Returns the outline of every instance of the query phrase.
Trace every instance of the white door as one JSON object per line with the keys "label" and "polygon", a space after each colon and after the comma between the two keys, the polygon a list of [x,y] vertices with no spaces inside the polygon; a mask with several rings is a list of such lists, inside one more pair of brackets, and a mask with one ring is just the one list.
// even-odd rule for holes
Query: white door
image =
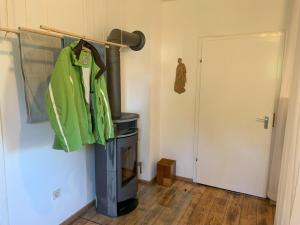
{"label": "white door", "polygon": [[198,183],[204,184],[262,197],[266,197],[273,116],[275,99],[277,98],[278,88],[280,81],[280,70],[282,51],[282,35],[278,33],[208,39],[202,39],[201,50],[202,61],[201,66],[198,123],[198,148],[196,172],[196,179]]}

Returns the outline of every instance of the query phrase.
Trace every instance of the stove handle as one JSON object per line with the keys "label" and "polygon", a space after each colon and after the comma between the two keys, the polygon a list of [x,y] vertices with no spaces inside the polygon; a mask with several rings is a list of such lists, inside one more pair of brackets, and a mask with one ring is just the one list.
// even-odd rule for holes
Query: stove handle
{"label": "stove handle", "polygon": [[139,131],[135,131],[135,132],[123,135],[118,135],[117,138],[123,138],[133,136],[137,134],[138,132]]}

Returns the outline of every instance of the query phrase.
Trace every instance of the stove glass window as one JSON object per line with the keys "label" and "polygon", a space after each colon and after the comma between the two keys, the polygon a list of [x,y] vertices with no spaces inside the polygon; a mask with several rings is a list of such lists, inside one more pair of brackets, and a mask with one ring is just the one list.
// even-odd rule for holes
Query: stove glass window
{"label": "stove glass window", "polygon": [[123,186],[129,182],[132,179],[137,176],[137,146],[135,145],[131,146],[122,148],[122,186]]}

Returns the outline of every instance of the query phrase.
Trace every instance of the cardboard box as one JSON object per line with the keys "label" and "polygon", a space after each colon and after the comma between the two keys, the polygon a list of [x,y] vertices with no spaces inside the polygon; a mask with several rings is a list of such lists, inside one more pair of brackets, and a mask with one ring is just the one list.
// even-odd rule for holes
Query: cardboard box
{"label": "cardboard box", "polygon": [[157,164],[157,183],[161,185],[169,187],[170,186],[174,183],[176,174],[176,161],[174,160],[162,158]]}

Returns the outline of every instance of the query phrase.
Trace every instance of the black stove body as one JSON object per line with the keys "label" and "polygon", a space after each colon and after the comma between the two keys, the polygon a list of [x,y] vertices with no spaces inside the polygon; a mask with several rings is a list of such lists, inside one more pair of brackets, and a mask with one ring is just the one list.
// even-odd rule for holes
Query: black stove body
{"label": "black stove body", "polygon": [[114,120],[114,124],[116,135],[116,137],[105,145],[96,145],[95,157],[96,159],[96,197],[97,195],[96,207],[97,211],[105,215],[114,217],[126,214],[136,208],[138,204],[137,195],[137,155],[138,133],[137,124],[138,114],[124,113],[119,119]]}

